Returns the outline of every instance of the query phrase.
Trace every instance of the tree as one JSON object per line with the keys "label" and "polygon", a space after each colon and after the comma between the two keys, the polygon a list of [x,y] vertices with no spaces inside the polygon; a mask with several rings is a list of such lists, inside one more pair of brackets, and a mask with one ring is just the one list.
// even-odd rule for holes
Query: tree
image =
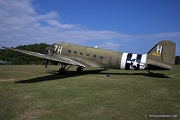
{"label": "tree", "polygon": [[[27,55],[13,51],[4,49],[0,49],[0,60],[5,60],[12,63],[13,64],[19,65],[26,64],[38,64],[42,63],[43,59],[36,57]],[[15,48],[23,50],[26,50],[36,52],[43,53],[45,48],[50,45],[43,43],[41,43],[39,44],[26,45],[22,45],[15,47]]]}
{"label": "tree", "polygon": [[176,56],[175,59],[175,64],[180,64],[180,56]]}

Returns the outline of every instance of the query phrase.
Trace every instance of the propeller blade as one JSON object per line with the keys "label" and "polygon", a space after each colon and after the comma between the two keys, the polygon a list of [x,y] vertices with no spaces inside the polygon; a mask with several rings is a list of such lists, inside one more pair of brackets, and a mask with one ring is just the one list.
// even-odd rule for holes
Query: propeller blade
{"label": "propeller blade", "polygon": [[51,55],[52,56],[55,52],[54,50]]}
{"label": "propeller blade", "polygon": [[47,68],[48,63],[48,59],[47,61],[46,59],[45,68]]}

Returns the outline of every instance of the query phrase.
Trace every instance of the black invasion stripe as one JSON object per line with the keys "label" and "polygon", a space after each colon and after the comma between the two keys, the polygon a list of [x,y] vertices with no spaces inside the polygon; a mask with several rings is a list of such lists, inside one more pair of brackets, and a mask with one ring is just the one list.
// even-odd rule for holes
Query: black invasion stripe
{"label": "black invasion stripe", "polygon": [[[141,62],[142,55],[141,54],[137,54],[137,61],[140,62]],[[136,68],[135,69],[135,70],[139,70],[140,69],[140,65],[138,64]]]}
{"label": "black invasion stripe", "polygon": [[130,61],[131,59],[133,54],[132,53],[128,53],[126,62],[127,60]]}
{"label": "black invasion stripe", "polygon": [[129,70],[130,68],[130,63],[127,63],[127,61],[131,61],[132,55],[131,53],[128,53],[126,61],[125,70]]}
{"label": "black invasion stripe", "polygon": [[142,55],[141,54],[137,54],[137,59],[140,63],[141,61]]}

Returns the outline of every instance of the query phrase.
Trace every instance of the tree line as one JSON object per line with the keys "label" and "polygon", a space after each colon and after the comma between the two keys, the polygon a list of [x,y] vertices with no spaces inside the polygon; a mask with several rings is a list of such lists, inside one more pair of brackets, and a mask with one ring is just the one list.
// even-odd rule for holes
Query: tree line
{"label": "tree line", "polygon": [[180,64],[180,56],[176,56],[175,59],[175,64]]}
{"label": "tree line", "polygon": [[[27,55],[25,54],[19,53],[11,50],[5,49],[0,49],[0,60],[11,62],[11,64],[16,65],[22,65],[29,64],[27,65],[37,64],[35,65],[41,64],[43,63],[43,59],[41,58],[36,57]],[[45,53],[44,49],[48,46],[49,46],[49,44],[41,43],[39,44],[25,45],[21,45],[14,48],[18,49],[32,51],[34,52]]]}
{"label": "tree line", "polygon": [[[32,64],[41,64],[43,63],[43,59],[41,58],[36,57],[27,55],[13,51],[5,49],[0,49],[0,60],[11,62],[11,64],[17,65]],[[44,49],[48,46],[49,46],[49,44],[41,43],[39,44],[23,45],[21,45],[14,48],[18,49],[32,51],[34,52],[45,53]],[[180,64],[180,56],[176,56],[175,59],[175,64]]]}

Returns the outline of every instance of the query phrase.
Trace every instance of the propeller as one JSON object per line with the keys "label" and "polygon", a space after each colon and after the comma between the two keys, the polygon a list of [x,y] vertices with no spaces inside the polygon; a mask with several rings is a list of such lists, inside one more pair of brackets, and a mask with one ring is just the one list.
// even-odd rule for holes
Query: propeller
{"label": "propeller", "polygon": [[54,50],[51,55],[52,56],[55,52]]}
{"label": "propeller", "polygon": [[[46,54],[50,54],[52,56],[54,56],[52,55],[56,52],[54,51],[53,50],[51,54],[52,47],[53,46],[49,46],[45,48],[44,53]],[[46,58],[45,60],[45,67],[46,69],[49,62]]]}
{"label": "propeller", "polygon": [[47,68],[48,62],[47,58],[46,60],[45,64],[45,68]]}

